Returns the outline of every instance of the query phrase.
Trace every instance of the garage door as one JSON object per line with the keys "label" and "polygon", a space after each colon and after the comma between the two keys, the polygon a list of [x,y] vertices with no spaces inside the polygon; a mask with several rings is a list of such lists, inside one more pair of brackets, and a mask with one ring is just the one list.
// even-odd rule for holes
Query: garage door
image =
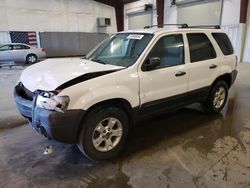
{"label": "garage door", "polygon": [[182,5],[178,6],[178,23],[186,23],[190,25],[220,25],[221,5],[221,0],[216,0],[212,1],[204,1]]}
{"label": "garage door", "polygon": [[152,11],[145,11],[147,12],[133,14],[129,14],[128,17],[128,28],[129,30],[134,29],[142,29],[146,26],[152,25]]}

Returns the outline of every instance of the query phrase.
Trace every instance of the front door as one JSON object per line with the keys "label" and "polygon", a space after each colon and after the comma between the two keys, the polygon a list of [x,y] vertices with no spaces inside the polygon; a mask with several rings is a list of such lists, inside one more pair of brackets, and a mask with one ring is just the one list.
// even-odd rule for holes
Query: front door
{"label": "front door", "polygon": [[4,45],[0,47],[0,60],[2,61],[6,61],[11,60],[12,54],[12,47],[14,46],[10,45]]}
{"label": "front door", "polygon": [[149,71],[145,71],[139,70],[140,88],[140,95],[141,105],[142,109],[146,109],[143,113],[157,112],[163,110],[167,110],[177,106],[181,103],[187,92],[187,84],[189,73],[186,67],[185,62],[185,54],[183,38],[183,34],[175,34],[171,35],[167,35],[160,38],[155,44],[148,55],[146,61],[150,58],[155,57],[160,58],[160,65]]}

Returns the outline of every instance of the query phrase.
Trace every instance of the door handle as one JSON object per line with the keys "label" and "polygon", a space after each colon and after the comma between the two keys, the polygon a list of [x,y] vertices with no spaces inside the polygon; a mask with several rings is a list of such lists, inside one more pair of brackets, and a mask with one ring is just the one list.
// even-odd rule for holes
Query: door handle
{"label": "door handle", "polygon": [[182,76],[186,74],[186,72],[182,71],[180,71],[176,73],[175,76],[177,77]]}
{"label": "door handle", "polygon": [[209,69],[212,69],[217,68],[217,65],[213,64],[209,66]]}

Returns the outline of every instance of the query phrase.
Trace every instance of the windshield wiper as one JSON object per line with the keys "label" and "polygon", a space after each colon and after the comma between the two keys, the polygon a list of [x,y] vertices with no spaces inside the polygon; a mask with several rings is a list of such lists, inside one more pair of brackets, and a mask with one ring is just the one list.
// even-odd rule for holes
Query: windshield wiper
{"label": "windshield wiper", "polygon": [[107,64],[105,62],[99,59],[91,59],[91,60],[102,64]]}

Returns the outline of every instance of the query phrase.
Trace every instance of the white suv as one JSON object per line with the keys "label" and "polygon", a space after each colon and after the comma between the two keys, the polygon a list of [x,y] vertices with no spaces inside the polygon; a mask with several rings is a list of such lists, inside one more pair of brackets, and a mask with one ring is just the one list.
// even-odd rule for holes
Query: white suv
{"label": "white suv", "polygon": [[129,130],[137,121],[158,114],[163,113],[183,107],[192,103],[199,102],[206,108],[207,112],[213,113],[220,112],[226,103],[228,92],[236,77],[237,73],[236,69],[237,59],[229,39],[225,33],[218,29],[185,28],[173,29],[150,29],[120,32],[112,36],[103,42],[83,59],[79,58],[46,60],[41,63],[35,64],[24,70],[14,92],[15,100],[20,113],[29,120],[32,126],[46,138],[66,143],[76,143],[81,151],[88,157],[95,160],[107,159],[116,156],[123,147],[127,138]]}

